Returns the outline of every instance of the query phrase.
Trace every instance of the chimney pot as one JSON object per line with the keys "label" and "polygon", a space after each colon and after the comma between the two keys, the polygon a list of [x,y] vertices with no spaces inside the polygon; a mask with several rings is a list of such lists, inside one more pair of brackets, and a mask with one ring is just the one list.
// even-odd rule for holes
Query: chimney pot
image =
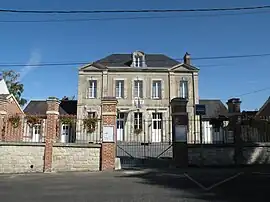
{"label": "chimney pot", "polygon": [[240,108],[241,102],[240,98],[232,98],[227,101],[228,108],[228,112],[231,113],[240,113],[241,111],[241,106]]}
{"label": "chimney pot", "polygon": [[191,63],[191,58],[189,53],[187,51],[184,56],[184,64],[186,64],[190,65]]}

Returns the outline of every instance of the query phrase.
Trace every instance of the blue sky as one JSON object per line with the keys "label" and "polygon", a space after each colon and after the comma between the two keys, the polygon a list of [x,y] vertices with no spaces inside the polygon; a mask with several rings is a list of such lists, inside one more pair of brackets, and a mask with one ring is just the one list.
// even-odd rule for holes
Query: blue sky
{"label": "blue sky", "polygon": [[[88,14],[64,15],[4,14],[0,13],[0,64],[11,63],[25,64],[25,67],[2,67],[2,69],[13,69],[22,73],[21,81],[25,84],[24,96],[28,99],[44,99],[50,96],[64,97],[64,95],[71,96],[77,94],[77,74],[78,66],[60,66],[30,67],[26,64],[74,62],[91,62],[112,53],[130,53],[136,50],[141,50],[147,53],[163,53],[173,58],[182,58],[186,50],[194,57],[199,57],[255,54],[270,53],[269,43],[270,27],[269,23],[270,9],[254,14],[234,15],[227,15],[209,16],[209,14],[160,14],[126,14],[106,15],[102,14],[92,15]],[[268,76],[270,72],[269,64],[270,56],[236,59],[208,60],[195,60],[191,62],[200,68],[199,94],[201,98],[218,98],[224,101],[231,97],[270,87]],[[116,9],[177,9],[249,6],[270,4],[267,0],[236,0],[218,1],[214,0],[194,1],[173,0],[169,1],[161,0],[136,1],[122,0],[113,1],[109,0],[90,1],[54,0],[27,0],[23,1],[17,0],[1,0],[1,8],[6,9],[67,10],[79,10],[86,9],[93,10]],[[35,23],[5,23],[1,21],[20,21],[77,18],[137,17],[138,16],[154,16],[167,18],[127,20],[73,22]],[[252,110],[261,106],[269,96],[270,89],[260,92],[242,96],[242,109]]]}

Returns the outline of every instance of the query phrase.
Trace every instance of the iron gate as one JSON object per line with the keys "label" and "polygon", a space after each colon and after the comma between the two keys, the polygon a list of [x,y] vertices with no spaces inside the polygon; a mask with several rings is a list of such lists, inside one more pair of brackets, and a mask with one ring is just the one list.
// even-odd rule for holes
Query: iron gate
{"label": "iron gate", "polygon": [[122,167],[124,168],[145,167],[166,167],[169,165],[172,158],[172,139],[171,120],[163,120],[157,116],[150,120],[145,120],[140,123],[135,120],[131,122],[123,121],[117,122],[117,157],[120,158]]}

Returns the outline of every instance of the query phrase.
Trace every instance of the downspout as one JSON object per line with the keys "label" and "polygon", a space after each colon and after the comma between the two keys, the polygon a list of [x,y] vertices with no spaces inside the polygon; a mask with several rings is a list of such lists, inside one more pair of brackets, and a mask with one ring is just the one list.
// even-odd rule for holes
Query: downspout
{"label": "downspout", "polygon": [[196,106],[195,100],[196,102],[195,95],[195,84],[194,77],[194,73],[192,70],[192,83],[193,97],[193,109],[194,115],[193,113],[194,117],[193,124],[194,129],[193,134],[194,132],[194,140],[196,143],[196,111],[195,104]]}
{"label": "downspout", "polygon": [[170,85],[171,81],[170,70],[168,73],[168,93],[169,91],[168,98],[169,100],[168,101],[169,115],[169,121],[168,119],[169,123],[169,134],[170,136],[172,132],[171,129],[172,124],[171,109],[171,104],[170,106],[171,100],[171,87]]}
{"label": "downspout", "polygon": [[103,93],[104,85],[104,80],[103,82],[104,76],[103,77],[104,72],[102,70],[102,77],[101,82],[102,80],[101,85],[101,97],[100,101],[101,99],[100,108],[100,141],[101,143],[103,138],[102,134],[103,132],[102,127],[103,123],[102,116],[103,112],[102,114],[103,109],[102,111],[103,108],[102,105],[102,100],[104,96],[103,94],[104,92]]}

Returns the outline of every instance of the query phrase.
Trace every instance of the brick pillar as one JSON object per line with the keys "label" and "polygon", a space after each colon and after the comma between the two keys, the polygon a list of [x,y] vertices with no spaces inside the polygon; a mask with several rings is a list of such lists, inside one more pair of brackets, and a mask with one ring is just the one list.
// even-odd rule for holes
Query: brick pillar
{"label": "brick pillar", "polygon": [[102,171],[109,170],[114,170],[115,166],[116,150],[116,115],[117,111],[116,107],[117,105],[117,101],[115,98],[109,97],[104,97],[102,100],[102,137],[101,158],[101,166],[100,166]]}
{"label": "brick pillar", "polygon": [[45,145],[44,164],[44,172],[51,172],[52,166],[52,160],[53,144],[55,141],[56,134],[57,130],[57,122],[59,114],[59,105],[60,103],[58,99],[56,98],[48,98],[47,101],[47,109],[46,113],[47,117],[46,128],[45,141]]}
{"label": "brick pillar", "polygon": [[187,104],[187,100],[185,99],[179,98],[175,98],[171,100],[172,116],[172,121],[173,151],[173,158],[174,162],[177,167],[187,167],[188,165],[188,148],[187,141],[188,121],[188,116],[186,108]]}

